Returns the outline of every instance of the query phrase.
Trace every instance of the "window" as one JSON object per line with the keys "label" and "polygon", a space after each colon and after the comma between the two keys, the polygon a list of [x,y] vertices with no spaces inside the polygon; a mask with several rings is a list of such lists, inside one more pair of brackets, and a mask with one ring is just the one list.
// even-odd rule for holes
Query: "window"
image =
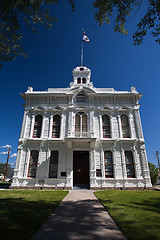
{"label": "window", "polygon": [[50,161],[49,172],[49,178],[57,178],[58,168],[58,151],[51,151]]}
{"label": "window", "polygon": [[82,79],[82,83],[85,84],[86,84],[86,78],[83,77]]}
{"label": "window", "polygon": [[53,122],[52,135],[53,138],[59,138],[60,136],[60,123],[61,119],[59,115],[55,115],[53,118]]}
{"label": "window", "polygon": [[81,84],[81,78],[79,78],[81,77],[77,78],[77,84]]}
{"label": "window", "polygon": [[36,176],[37,167],[38,159],[39,152],[36,150],[32,150],[30,155],[30,159],[28,173],[28,177],[30,177],[35,178]]}
{"label": "window", "polygon": [[134,178],[135,177],[134,164],[133,159],[133,155],[132,151],[125,151],[125,157],[126,165],[127,177],[130,178]]}
{"label": "window", "polygon": [[108,178],[113,178],[113,167],[112,152],[110,151],[105,151],[104,154],[105,168],[105,177]]}
{"label": "window", "polygon": [[103,115],[102,117],[103,131],[103,137],[106,138],[111,138],[110,125],[110,119],[108,115]]}
{"label": "window", "polygon": [[75,132],[77,133],[76,136],[80,136],[81,134],[79,133],[83,133],[82,136],[85,136],[88,130],[87,129],[87,115],[82,112],[80,112],[76,114],[75,119]]}
{"label": "window", "polygon": [[121,119],[122,133],[123,138],[130,138],[130,131],[129,127],[128,118],[127,116],[123,114],[122,116],[121,114]]}
{"label": "window", "polygon": [[41,115],[37,115],[35,118],[34,129],[33,134],[33,138],[40,138],[41,136],[42,122],[42,116]]}

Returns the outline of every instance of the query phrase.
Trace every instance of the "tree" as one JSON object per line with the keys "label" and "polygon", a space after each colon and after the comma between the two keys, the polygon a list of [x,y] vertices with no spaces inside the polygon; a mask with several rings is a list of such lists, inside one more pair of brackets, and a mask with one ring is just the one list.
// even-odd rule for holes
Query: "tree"
{"label": "tree", "polygon": [[[57,18],[52,16],[49,11],[49,5],[53,4],[57,4],[58,0],[0,0],[0,68],[3,61],[8,61],[13,60],[19,55],[26,57],[27,55],[23,47],[22,43],[22,39],[21,22],[25,21],[29,29],[32,29],[36,33],[36,24],[43,24],[49,29],[51,28],[54,21],[57,21]],[[74,4],[73,0],[67,0],[72,6],[72,10],[74,10]]]}
{"label": "tree", "polygon": [[[27,56],[27,54],[23,47],[22,42],[22,37],[21,22],[25,21],[29,29],[31,29],[36,33],[36,24],[44,24],[49,30],[52,26],[54,21],[57,21],[57,18],[51,15],[49,11],[50,5],[58,3],[58,0],[0,0],[0,68],[3,61],[7,61],[14,60],[17,56],[21,55],[25,57]],[[127,30],[125,26],[129,16],[133,16],[137,13],[143,2],[146,3],[146,0],[94,0],[92,6],[96,9],[95,18],[98,23],[99,21],[100,27],[105,22],[109,24],[112,13],[116,11],[115,24],[114,29],[119,32],[123,34],[128,34]],[[147,31],[151,29],[151,35],[157,39],[154,40],[160,44],[160,1],[156,0],[147,0],[148,7],[146,13],[140,21],[137,26],[137,30],[133,35],[133,40],[135,45],[141,44]],[[72,11],[75,11],[76,0],[67,0],[72,7]]]}
{"label": "tree", "polygon": [[[123,34],[127,34],[128,33],[126,29],[125,30],[125,25],[128,18],[134,10],[136,11],[134,15],[136,14],[144,1],[140,0],[95,0],[93,4],[94,9],[98,9],[95,15],[96,20],[98,21],[101,26],[104,22],[110,24],[110,18],[114,10],[117,10],[115,28],[114,26],[115,31],[117,31]],[[152,29],[151,33],[153,37],[156,37],[155,41],[159,43],[160,45],[160,38],[157,38],[160,34],[160,1],[158,0],[148,0],[148,6],[146,14],[143,17],[138,24],[136,32],[133,35],[134,44],[137,45],[141,44],[145,35],[146,35],[148,30]]]}
{"label": "tree", "polygon": [[149,163],[149,167],[151,179],[152,186],[153,184],[155,187],[158,177],[159,169],[153,164],[149,162],[148,165]]}
{"label": "tree", "polygon": [[[6,165],[6,163],[0,163],[0,173],[4,175],[5,175]],[[7,177],[9,173],[11,168],[11,164],[8,164],[7,171]]]}

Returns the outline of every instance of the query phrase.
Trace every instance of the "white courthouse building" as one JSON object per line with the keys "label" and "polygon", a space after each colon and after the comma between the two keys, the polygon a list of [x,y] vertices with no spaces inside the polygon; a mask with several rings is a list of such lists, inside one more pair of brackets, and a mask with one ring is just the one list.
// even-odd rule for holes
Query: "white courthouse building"
{"label": "white courthouse building", "polygon": [[87,186],[91,189],[106,189],[115,188],[119,189],[144,188],[148,188],[152,187],[151,183],[141,122],[139,111],[140,106],[139,101],[142,95],[136,91],[135,87],[131,87],[131,91],[117,91],[112,88],[95,88],[90,80],[91,70],[84,66],[78,66],[73,71],[73,80],[68,88],[50,88],[46,91],[35,91],[30,86],[27,91],[21,94],[25,102],[24,111],[24,115],[19,143],[16,163],[13,180],[12,187],[23,188],[60,188],[73,189],[74,186]]}

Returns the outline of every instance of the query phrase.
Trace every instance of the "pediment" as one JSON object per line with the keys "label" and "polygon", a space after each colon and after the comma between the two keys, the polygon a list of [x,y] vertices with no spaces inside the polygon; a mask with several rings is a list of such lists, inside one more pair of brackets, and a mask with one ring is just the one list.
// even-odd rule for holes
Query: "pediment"
{"label": "pediment", "polygon": [[73,88],[72,88],[69,93],[74,94],[78,94],[78,92],[83,91],[84,91],[85,94],[95,93],[96,92],[92,89],[88,87],[84,86],[77,86]]}

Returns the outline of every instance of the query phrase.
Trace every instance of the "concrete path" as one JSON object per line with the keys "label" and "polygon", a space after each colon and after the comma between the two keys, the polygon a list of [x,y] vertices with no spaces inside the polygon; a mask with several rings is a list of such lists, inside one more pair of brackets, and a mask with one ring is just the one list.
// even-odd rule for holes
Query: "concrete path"
{"label": "concrete path", "polygon": [[113,220],[105,210],[94,195],[91,190],[72,190],[64,199],[55,211],[44,224],[38,232],[34,236],[31,240],[92,240],[126,240],[126,239]]}

